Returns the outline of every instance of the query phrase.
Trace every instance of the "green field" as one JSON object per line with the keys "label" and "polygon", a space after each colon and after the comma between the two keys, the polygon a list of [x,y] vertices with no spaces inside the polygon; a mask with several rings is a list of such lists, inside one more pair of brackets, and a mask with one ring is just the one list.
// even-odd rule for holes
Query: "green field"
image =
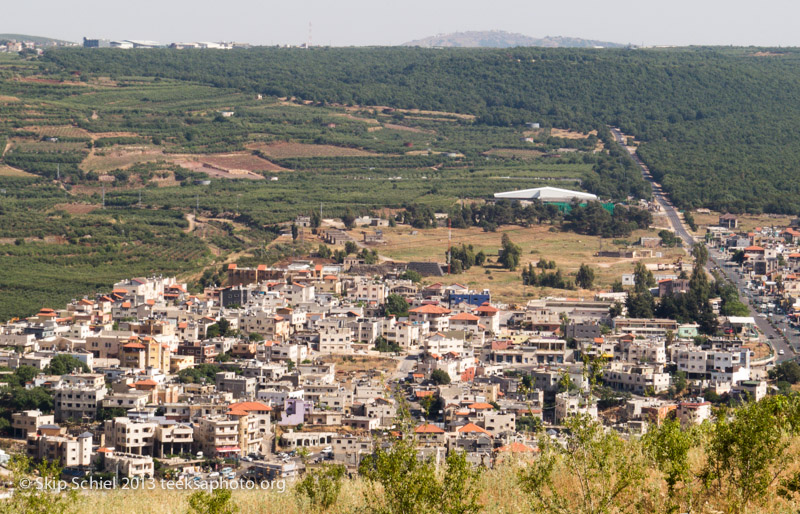
{"label": "green field", "polygon": [[[613,182],[635,168],[618,156],[592,152],[599,143],[597,137],[573,132],[568,138],[552,137],[548,128],[537,132],[533,142],[522,141],[523,127],[480,125],[473,117],[444,112],[404,111],[293,101],[174,78],[104,75],[59,76],[47,73],[41,61],[0,56],[0,144],[9,146],[0,163],[1,254],[5,264],[0,271],[0,320],[33,313],[43,306],[58,307],[73,298],[107,289],[115,280],[151,273],[179,274],[197,290],[232,258],[241,262],[275,259],[284,254],[264,250],[283,223],[321,208],[324,218],[418,205],[448,212],[460,199],[484,199],[496,192],[545,185],[576,188],[588,185],[623,197]],[[203,226],[189,232],[186,214],[196,213]],[[516,149],[526,152],[524,159],[502,152]],[[211,179],[209,186],[198,183],[198,179]],[[251,180],[240,180],[243,169]]]}

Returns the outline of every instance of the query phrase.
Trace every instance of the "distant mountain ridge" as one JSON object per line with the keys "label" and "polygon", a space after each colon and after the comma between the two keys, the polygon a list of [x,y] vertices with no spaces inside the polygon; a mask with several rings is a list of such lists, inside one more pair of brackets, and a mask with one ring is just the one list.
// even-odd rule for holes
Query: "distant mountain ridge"
{"label": "distant mountain ridge", "polygon": [[75,42],[56,39],[52,38],[37,36],[18,34],[0,34],[0,42],[11,40],[21,42],[31,42],[42,46],[53,45],[76,44]]}
{"label": "distant mountain ridge", "polygon": [[558,36],[549,36],[542,38],[536,38],[520,34],[496,30],[491,31],[469,31],[438,35],[404,43],[400,46],[437,47],[474,47],[497,48],[520,47],[548,47],[552,48],[559,47],[586,48],[598,47],[611,48],[619,48],[627,46],[623,44],[578,38]]}

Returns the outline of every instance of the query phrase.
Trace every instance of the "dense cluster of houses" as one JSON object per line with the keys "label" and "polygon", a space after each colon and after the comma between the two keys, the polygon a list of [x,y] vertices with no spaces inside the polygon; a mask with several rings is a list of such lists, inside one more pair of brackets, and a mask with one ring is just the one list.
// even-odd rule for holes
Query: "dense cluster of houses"
{"label": "dense cluster of houses", "polygon": [[707,244],[726,253],[729,258],[734,258],[727,265],[747,281],[748,295],[760,312],[767,313],[785,313],[796,323],[800,315],[800,235],[800,220],[794,220],[790,226],[756,228],[750,231],[739,231],[738,219],[733,215],[727,214],[719,217],[718,226],[708,227]]}
{"label": "dense cluster of houses", "polygon": [[[454,449],[464,450],[472,463],[490,466],[505,455],[526,456],[537,452],[533,427],[545,426],[557,438],[565,419],[578,413],[590,415],[625,433],[646,431],[648,425],[675,414],[684,423],[698,423],[710,416],[710,403],[700,396],[706,391],[757,398],[767,393],[765,381],[752,379],[757,362],[748,343],[758,336],[751,318],[720,318],[726,336],[698,342],[697,327],[666,319],[634,319],[610,314],[627,293],[601,293],[592,301],[561,298],[535,299],[521,306],[493,303],[490,291],[443,283],[421,285],[404,278],[402,268],[377,275],[358,274],[339,265],[308,260],[277,267],[228,267],[226,284],[194,295],[172,277],[136,278],[117,283],[109,293],[73,301],[62,309],[43,308],[37,315],[0,326],[0,364],[12,370],[29,365],[40,372],[25,386],[47,388],[54,398],[54,412],[24,411],[13,414],[12,431],[33,458],[55,460],[73,471],[102,470],[133,476],[154,475],[154,457],[192,466],[205,459],[220,458],[259,469],[271,477],[293,477],[303,466],[285,454],[303,447],[354,469],[382,438],[396,436],[398,416],[410,417],[421,454],[438,459]],[[57,355],[71,355],[86,367],[58,377],[45,372]],[[622,399],[612,415],[604,415],[596,384]],[[672,394],[677,371],[684,373],[691,388],[680,398]],[[387,304],[397,305],[402,298],[409,309],[387,315]]]}

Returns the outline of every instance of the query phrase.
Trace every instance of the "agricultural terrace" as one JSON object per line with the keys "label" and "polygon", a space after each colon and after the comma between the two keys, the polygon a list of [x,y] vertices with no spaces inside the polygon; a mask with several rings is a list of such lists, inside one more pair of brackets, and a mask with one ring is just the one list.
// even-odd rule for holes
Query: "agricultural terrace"
{"label": "agricultural terrace", "polygon": [[[276,238],[280,227],[298,215],[320,210],[327,219],[419,204],[447,213],[461,198],[479,202],[500,191],[549,185],[586,189],[624,202],[630,191],[617,186],[633,168],[606,146],[607,134],[482,124],[472,114],[302,101],[177,79],[110,74],[59,74],[40,61],[0,55],[0,206],[4,222],[0,231],[0,250],[7,264],[0,272],[0,319],[32,313],[105,288],[121,278],[152,273],[178,274],[190,282],[194,291],[221,280],[219,270],[230,261],[254,261],[285,255],[265,246]],[[502,283],[504,275],[493,272],[492,280]],[[508,274],[508,289],[513,291],[512,274]],[[484,278],[464,276],[476,283]]]}

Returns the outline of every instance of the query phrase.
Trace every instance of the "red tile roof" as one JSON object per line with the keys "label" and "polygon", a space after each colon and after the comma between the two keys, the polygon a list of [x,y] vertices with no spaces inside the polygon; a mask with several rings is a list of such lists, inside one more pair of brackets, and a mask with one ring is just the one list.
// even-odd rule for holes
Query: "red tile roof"
{"label": "red tile roof", "polygon": [[231,410],[243,410],[248,412],[251,411],[270,411],[273,409],[271,407],[261,402],[237,402],[239,403],[234,403],[229,406]]}
{"label": "red tile roof", "polygon": [[451,317],[451,321],[479,321],[480,317],[474,315],[469,313],[464,312],[458,314]]}
{"label": "red tile roof", "polygon": [[513,442],[508,445],[501,446],[494,451],[499,452],[524,453],[531,453],[539,451],[538,449],[531,447],[519,442]]}
{"label": "red tile roof", "polygon": [[499,309],[496,308],[492,306],[487,303],[485,303],[479,307],[474,311],[484,313],[491,314],[499,312]]}
{"label": "red tile roof", "polygon": [[423,424],[415,429],[415,433],[420,434],[442,434],[446,432],[442,429],[432,424]]}
{"label": "red tile roof", "polygon": [[470,422],[463,426],[458,428],[457,431],[460,433],[481,433],[492,437],[492,434],[484,429]]}
{"label": "red tile roof", "polygon": [[409,312],[417,313],[422,314],[449,314],[451,311],[448,309],[435,305],[425,305],[409,310]]}
{"label": "red tile roof", "polygon": [[493,409],[493,406],[487,403],[481,402],[477,402],[479,403],[474,403],[468,406],[470,409],[477,410],[482,410]]}

